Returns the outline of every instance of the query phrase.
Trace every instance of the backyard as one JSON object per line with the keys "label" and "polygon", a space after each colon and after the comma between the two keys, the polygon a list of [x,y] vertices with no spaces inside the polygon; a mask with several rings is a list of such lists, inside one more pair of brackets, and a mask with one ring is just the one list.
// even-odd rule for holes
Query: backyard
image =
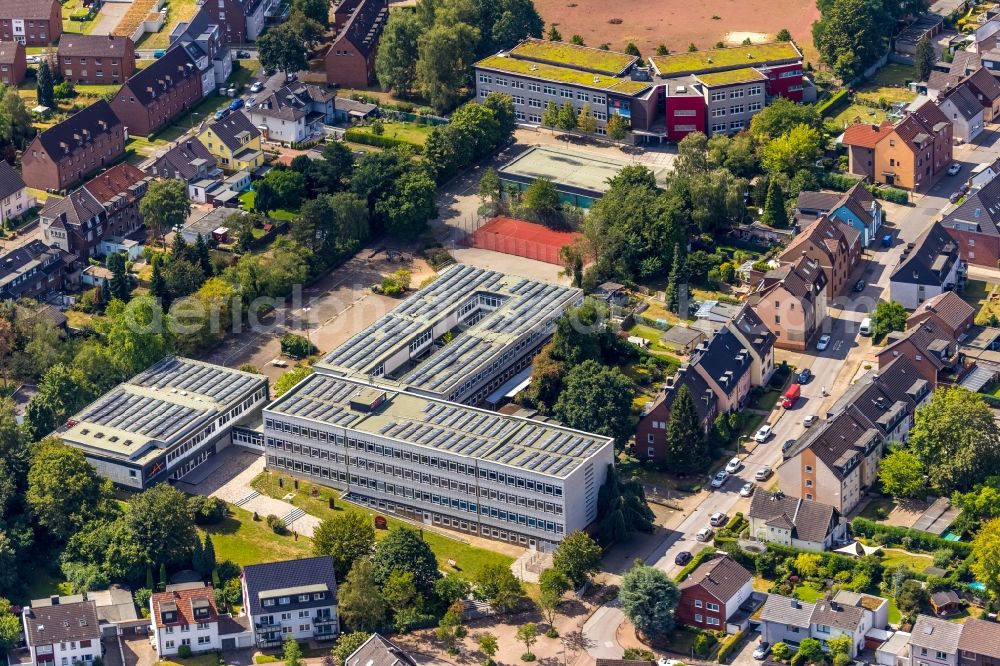
{"label": "backyard", "polygon": [[[282,209],[278,209],[267,212],[268,217],[279,220],[294,220],[297,216],[297,211],[293,211]],[[247,211],[253,211],[255,202],[256,193],[253,190],[242,193],[239,197],[242,208]]]}
{"label": "backyard", "polygon": [[855,88],[852,93],[853,101],[845,108],[827,120],[827,124],[840,130],[857,119],[870,123],[880,123],[889,116],[888,107],[894,104],[911,102],[916,98],[916,94],[907,88],[907,83],[915,77],[912,66],[902,64],[890,63],[878,71],[872,78]]}
{"label": "backyard", "polygon": [[[423,146],[434,127],[428,124],[398,121],[382,122],[383,131],[381,136],[402,141],[419,146]],[[361,134],[376,135],[374,129],[375,125],[360,125],[351,129]]]}
{"label": "backyard", "polygon": [[218,561],[230,560],[241,566],[256,563],[305,557],[311,554],[311,541],[302,537],[297,538],[292,535],[278,535],[269,528],[263,520],[254,521],[250,513],[234,506],[228,506],[230,514],[218,525],[209,526],[201,531],[211,535]]}
{"label": "backyard", "polygon": [[974,323],[982,325],[988,323],[994,315],[1000,319],[1000,288],[996,285],[977,280],[969,280],[961,295],[964,300],[977,310]]}

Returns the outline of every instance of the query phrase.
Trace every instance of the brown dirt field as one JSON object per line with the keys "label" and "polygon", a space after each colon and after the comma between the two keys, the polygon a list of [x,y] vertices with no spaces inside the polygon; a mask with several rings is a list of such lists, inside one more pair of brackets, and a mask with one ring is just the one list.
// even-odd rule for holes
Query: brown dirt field
{"label": "brown dirt field", "polygon": [[[811,26],[820,16],[814,0],[718,0],[714,2],[682,0],[621,0],[609,3],[605,0],[535,0],[535,4],[546,24],[546,31],[553,22],[566,41],[574,34],[580,34],[588,46],[597,46],[607,41],[614,50],[622,50],[629,41],[635,42],[644,57],[653,54],[658,44],[663,43],[672,51],[685,51],[691,42],[703,49],[712,47],[719,41],[725,41],[728,32],[755,32],[773,35],[783,28],[788,29],[808,60],[816,64],[817,57],[812,45]],[[620,24],[610,24],[609,19],[622,19]]]}

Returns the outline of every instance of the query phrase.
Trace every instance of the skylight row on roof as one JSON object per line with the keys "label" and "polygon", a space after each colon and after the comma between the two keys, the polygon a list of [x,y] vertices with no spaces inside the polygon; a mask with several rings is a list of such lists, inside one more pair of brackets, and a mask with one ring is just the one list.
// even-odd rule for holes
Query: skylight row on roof
{"label": "skylight row on roof", "polygon": [[118,388],[108,394],[80,417],[80,421],[117,428],[125,431],[137,433],[152,438],[166,440],[181,430],[192,418],[211,413],[210,409],[199,410],[167,401],[131,393]]}

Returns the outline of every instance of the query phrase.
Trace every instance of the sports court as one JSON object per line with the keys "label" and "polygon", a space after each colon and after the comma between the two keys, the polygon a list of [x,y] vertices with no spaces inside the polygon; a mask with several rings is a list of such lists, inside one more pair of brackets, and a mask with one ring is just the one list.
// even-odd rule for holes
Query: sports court
{"label": "sports court", "polygon": [[561,265],[560,248],[573,242],[583,235],[577,232],[551,230],[543,225],[507,217],[496,217],[475,231],[468,239],[469,246],[473,247],[536,260],[552,264]]}

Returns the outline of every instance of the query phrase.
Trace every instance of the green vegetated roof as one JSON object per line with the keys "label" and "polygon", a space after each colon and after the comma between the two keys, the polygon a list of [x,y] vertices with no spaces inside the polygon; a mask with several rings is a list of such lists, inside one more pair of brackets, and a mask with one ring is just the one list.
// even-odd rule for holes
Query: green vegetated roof
{"label": "green vegetated roof", "polygon": [[540,40],[526,40],[510,51],[514,57],[541,61],[553,64],[599,72],[614,76],[623,72],[637,60],[636,56],[566,43]]}
{"label": "green vegetated roof", "polygon": [[651,61],[659,73],[664,75],[690,72],[719,70],[744,65],[751,65],[771,61],[790,60],[802,58],[801,54],[791,42],[776,42],[771,43],[675,54],[664,56],[652,56]]}
{"label": "green vegetated roof", "polygon": [[504,56],[491,56],[476,63],[476,67],[525,76],[561,83],[571,84],[600,90],[628,95],[634,95],[650,87],[651,82],[634,81],[630,79],[610,76],[596,75],[592,73],[566,67],[562,67]]}
{"label": "green vegetated roof", "polygon": [[768,78],[755,69],[748,67],[702,74],[698,74],[697,78],[706,85],[710,87],[765,80]]}

